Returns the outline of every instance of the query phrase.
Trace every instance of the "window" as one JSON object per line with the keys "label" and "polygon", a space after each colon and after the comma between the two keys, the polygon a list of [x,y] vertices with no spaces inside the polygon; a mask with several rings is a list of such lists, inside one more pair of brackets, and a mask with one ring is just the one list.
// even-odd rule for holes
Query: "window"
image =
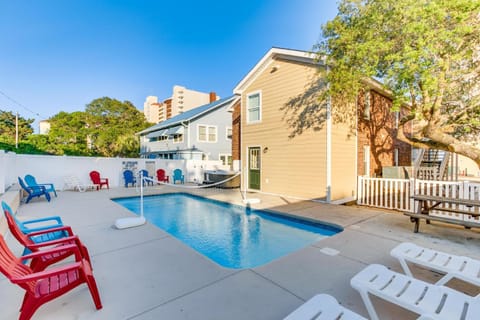
{"label": "window", "polygon": [[168,140],[168,136],[164,135],[156,137],[154,137],[149,139],[149,142],[165,141]]}
{"label": "window", "polygon": [[219,160],[222,161],[222,165],[231,165],[232,163],[232,158],[231,154],[219,154]]}
{"label": "window", "polygon": [[260,92],[258,92],[247,95],[247,123],[251,123],[260,122],[261,120],[261,96]]}
{"label": "window", "polygon": [[216,126],[198,125],[198,141],[201,142],[217,142],[217,128]]}
{"label": "window", "polygon": [[366,91],[364,97],[364,109],[363,118],[366,120],[370,120],[370,114],[371,98],[370,91]]}
{"label": "window", "polygon": [[226,138],[227,140],[231,140],[232,138],[232,129],[231,127],[227,127],[226,130]]}
{"label": "window", "polygon": [[173,137],[173,142],[175,143],[179,143],[183,142],[183,134],[174,134]]}

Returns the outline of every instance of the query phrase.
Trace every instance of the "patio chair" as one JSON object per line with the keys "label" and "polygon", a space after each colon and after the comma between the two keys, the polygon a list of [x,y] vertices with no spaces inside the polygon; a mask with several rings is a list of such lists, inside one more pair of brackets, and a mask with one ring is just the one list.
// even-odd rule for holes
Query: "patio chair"
{"label": "patio chair", "polygon": [[159,169],[156,171],[157,179],[160,183],[161,182],[169,183],[169,176],[167,175],[166,174],[164,169]]}
{"label": "patio chair", "polygon": [[74,245],[65,246],[61,248],[56,248],[31,254],[29,258],[35,258],[40,260],[47,256],[52,256],[64,251],[68,251],[75,255],[75,261],[61,266],[51,268],[38,272],[28,266],[22,264],[22,258],[17,258],[11,251],[6,244],[4,238],[0,234],[0,271],[14,284],[16,284],[26,291],[24,297],[23,302],[20,308],[19,320],[29,320],[40,306],[70,291],[81,284],[86,283],[88,287],[93,300],[97,309],[102,309],[101,300],[93,273],[90,265],[86,260],[82,258],[78,248]]}
{"label": "patio chair", "polygon": [[46,188],[47,192],[52,192],[57,198],[57,194],[53,183],[46,183],[38,184],[36,181],[35,177],[29,174],[26,174],[24,178],[25,183],[30,187],[44,186]]}
{"label": "patio chair", "polygon": [[457,278],[480,287],[480,261],[469,257],[450,254],[419,246],[413,243],[405,242],[400,244],[391,250],[390,254],[394,257],[398,259],[406,275],[413,276],[411,271],[407,263],[411,263],[422,266],[435,271],[445,274],[436,284],[439,285],[444,285],[453,278]]}
{"label": "patio chair", "polygon": [[319,294],[314,296],[285,318],[284,320],[355,320],[367,320],[367,319],[340,305],[335,298],[327,294]]}
{"label": "patio chair", "polygon": [[149,176],[149,174],[147,170],[143,169],[139,171],[139,175],[140,174],[142,178],[148,178],[146,179],[142,179],[143,184],[145,185],[145,182],[148,185],[152,185],[153,187],[153,176]]}
{"label": "patio chair", "polygon": [[175,169],[173,172],[173,184],[177,183],[176,182],[176,181],[180,181],[181,184],[184,184],[184,176],[181,169]]}
{"label": "patio chair", "polygon": [[64,185],[63,190],[77,190],[80,192],[84,192],[91,189],[92,190],[97,188],[97,185],[93,184],[85,184],[81,183],[78,177],[73,175],[69,175],[71,176],[65,176],[64,179]]}
{"label": "patio chair", "polygon": [[[74,235],[71,227],[67,226],[60,227],[47,230],[32,232],[28,234],[24,234],[17,225],[11,215],[6,210],[4,212],[10,231],[20,244],[22,244],[25,248],[23,255],[26,257],[31,252],[37,252],[42,250],[47,247],[61,247],[72,244],[77,246],[83,258],[87,260],[90,264],[90,257],[87,248],[83,245],[78,237]],[[72,254],[67,251],[63,252],[59,251],[56,255],[44,256],[40,259],[33,259],[30,264],[30,267],[35,270],[43,270],[48,266],[64,259]],[[52,236],[56,232],[64,232],[65,236],[60,238],[56,238]]]}
{"label": "patio chair", "polygon": [[369,294],[404,308],[419,315],[424,319],[449,320],[454,319],[471,320],[478,319],[480,312],[480,298],[475,298],[447,287],[432,284],[389,270],[384,265],[373,264],[368,266],[353,277],[350,283],[359,292],[371,319],[378,320],[378,316],[370,299]]}
{"label": "patio chair", "polygon": [[21,177],[18,177],[18,180],[21,187],[28,195],[24,203],[28,203],[32,198],[36,197],[40,197],[44,195],[48,202],[50,202],[51,198],[49,193],[44,186],[42,186],[30,187],[25,184]]}
{"label": "patio chair", "polygon": [[135,186],[136,182],[135,176],[131,170],[125,170],[123,173],[125,183],[125,187],[128,188],[128,184],[132,184],[132,186]]}
{"label": "patio chair", "polygon": [[97,171],[92,171],[89,173],[90,177],[90,178],[94,185],[96,185],[97,190],[101,189],[104,184],[109,190],[109,182],[108,178],[102,178],[100,177],[100,173]]}
{"label": "patio chair", "polygon": [[51,216],[43,218],[28,220],[21,221],[17,219],[12,210],[10,206],[4,201],[2,201],[2,209],[6,212],[12,216],[15,222],[23,233],[26,234],[33,232],[39,231],[46,230],[63,226],[63,222],[59,216]]}

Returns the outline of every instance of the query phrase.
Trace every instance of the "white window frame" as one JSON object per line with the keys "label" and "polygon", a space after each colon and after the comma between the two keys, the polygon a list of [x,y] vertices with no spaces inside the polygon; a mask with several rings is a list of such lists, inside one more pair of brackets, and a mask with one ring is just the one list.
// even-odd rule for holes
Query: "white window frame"
{"label": "white window frame", "polygon": [[[183,143],[184,141],[184,134],[175,134],[173,135],[172,136],[172,140],[174,144]],[[181,136],[181,140],[177,140],[176,142],[175,136]]]}
{"label": "white window frame", "polygon": [[[231,141],[233,136],[233,131],[232,127],[227,126],[225,131],[226,135],[226,139],[227,141]],[[231,131],[231,135],[230,136],[231,136],[229,139],[229,136],[228,131],[230,130]]]}
{"label": "white window frame", "polygon": [[[198,142],[207,143],[217,143],[218,139],[218,127],[214,125],[197,124],[197,140]],[[206,135],[206,140],[201,140],[200,137],[200,127],[205,127],[206,131],[205,133]],[[214,141],[210,141],[209,138],[209,129],[210,129],[213,128],[215,132],[215,139]]]}
{"label": "white window frame", "polygon": [[[246,112],[245,111],[246,117],[246,123],[248,124],[252,124],[261,123],[262,121],[262,92],[261,90],[257,90],[247,94],[246,96],[246,100],[245,104]],[[259,96],[259,119],[257,120],[253,120],[253,121],[249,119],[249,112],[250,108],[248,104],[249,102],[249,97],[258,94]]]}
{"label": "white window frame", "polygon": [[[220,153],[218,156],[219,161],[222,161],[222,165],[231,165],[233,162],[232,154],[226,153]],[[230,163],[228,163],[228,157],[232,158],[231,159]],[[225,162],[223,162],[221,158],[223,157],[225,158]]]}

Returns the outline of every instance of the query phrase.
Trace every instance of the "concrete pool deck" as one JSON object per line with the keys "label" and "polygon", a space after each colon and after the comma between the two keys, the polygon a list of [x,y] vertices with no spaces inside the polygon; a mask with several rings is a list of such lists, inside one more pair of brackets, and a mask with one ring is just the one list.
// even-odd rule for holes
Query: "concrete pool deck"
{"label": "concrete pool deck", "polygon": [[[61,192],[49,203],[42,199],[21,205],[18,211],[18,218],[25,219],[59,214],[66,224],[72,227],[89,249],[104,309],[96,311],[86,285],[80,286],[69,293],[41,307],[32,319],[132,319],[136,320],[157,319],[282,319],[316,293],[329,293],[347,307],[367,317],[366,310],[359,295],[350,285],[351,277],[371,263],[383,264],[401,272],[400,264],[388,254],[399,242],[408,241],[437,249],[480,259],[480,232],[476,229],[468,230],[450,225],[426,224],[422,222],[419,233],[413,234],[413,224],[401,213],[363,207],[330,205],[250,193],[248,197],[262,199],[251,207],[272,210],[344,226],[343,232],[262,266],[251,269],[229,269],[223,268],[158,228],[150,224],[130,229],[116,230],[113,226],[115,219],[132,215],[129,211],[109,199],[115,197],[138,196],[134,188],[113,188],[82,193],[69,191]],[[1,319],[17,319],[24,291],[1,276],[0,283]],[[417,319],[415,315],[383,301],[372,299],[381,319]],[[214,190],[188,190],[215,199],[239,204],[243,201],[238,190]],[[434,281],[440,275],[418,268],[412,268],[418,278]],[[473,295],[479,289],[454,280],[450,286]],[[7,230],[6,240],[18,256],[22,249]],[[147,188],[146,193],[160,193],[179,190],[163,186]]]}

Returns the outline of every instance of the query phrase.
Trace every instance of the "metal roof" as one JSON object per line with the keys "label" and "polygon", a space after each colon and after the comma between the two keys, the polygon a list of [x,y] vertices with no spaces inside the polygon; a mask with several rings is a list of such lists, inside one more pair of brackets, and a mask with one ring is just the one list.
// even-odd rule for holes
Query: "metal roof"
{"label": "metal roof", "polygon": [[204,105],[198,107],[184,112],[176,116],[166,120],[137,133],[137,134],[141,135],[155,131],[163,129],[168,129],[171,127],[187,122],[200,116],[203,114],[220,107],[226,104],[234,101],[240,97],[236,95],[232,95],[232,96],[218,100],[208,104]]}

